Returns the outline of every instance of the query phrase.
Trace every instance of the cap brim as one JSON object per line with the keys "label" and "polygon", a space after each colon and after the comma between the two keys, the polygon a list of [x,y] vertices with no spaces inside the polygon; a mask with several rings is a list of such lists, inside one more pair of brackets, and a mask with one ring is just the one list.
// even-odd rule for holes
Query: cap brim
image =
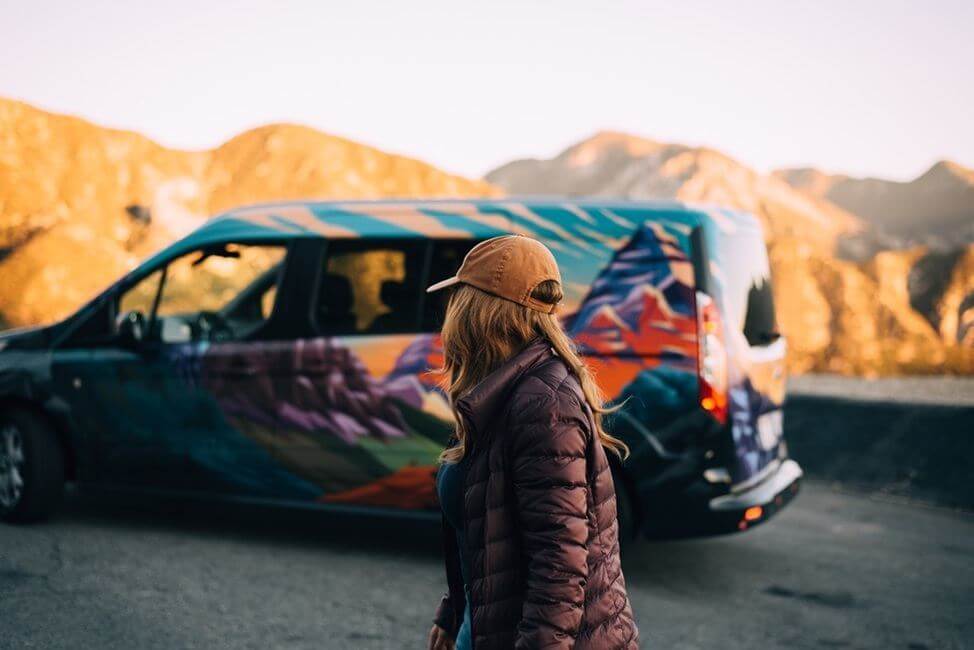
{"label": "cap brim", "polygon": [[459,277],[454,276],[447,279],[434,284],[430,286],[426,289],[426,292],[429,293],[435,292],[454,285],[460,282]]}

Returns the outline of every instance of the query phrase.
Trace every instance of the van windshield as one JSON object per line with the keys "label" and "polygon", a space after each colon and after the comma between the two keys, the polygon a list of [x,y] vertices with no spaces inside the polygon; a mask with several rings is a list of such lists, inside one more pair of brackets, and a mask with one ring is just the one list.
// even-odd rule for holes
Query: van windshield
{"label": "van windshield", "polygon": [[769,263],[765,244],[759,230],[742,229],[732,234],[724,234],[721,238],[720,264],[725,278],[728,312],[725,316],[729,319],[729,323],[740,328],[750,345],[755,346],[771,344],[779,337],[776,320]]}

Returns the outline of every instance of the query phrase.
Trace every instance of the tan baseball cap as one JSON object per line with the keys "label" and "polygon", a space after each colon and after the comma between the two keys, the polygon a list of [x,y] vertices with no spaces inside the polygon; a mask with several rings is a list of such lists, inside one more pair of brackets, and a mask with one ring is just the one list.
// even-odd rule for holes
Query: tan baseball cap
{"label": "tan baseball cap", "polygon": [[553,313],[557,306],[531,298],[532,291],[542,282],[549,280],[561,281],[560,271],[553,255],[545,245],[534,239],[520,235],[506,235],[490,239],[478,244],[467,253],[456,275],[426,288],[428,293],[440,290],[458,283],[465,283],[491,294],[544,313]]}

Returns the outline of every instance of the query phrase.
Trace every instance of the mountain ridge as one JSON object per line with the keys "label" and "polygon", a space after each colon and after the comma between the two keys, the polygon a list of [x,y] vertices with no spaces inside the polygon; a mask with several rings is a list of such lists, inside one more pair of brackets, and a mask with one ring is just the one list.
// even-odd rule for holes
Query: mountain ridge
{"label": "mountain ridge", "polygon": [[830,248],[839,236],[861,230],[861,225],[855,216],[819,198],[794,191],[786,182],[773,176],[759,174],[725,154],[710,148],[665,143],[612,131],[602,131],[570,146],[550,159],[520,159],[491,170],[484,178],[514,195],[543,193],[573,196],[614,196],[637,199],[669,199],[725,205],[755,213],[771,237],[789,235],[802,236]]}
{"label": "mountain ridge", "polygon": [[135,132],[102,127],[81,118],[43,111],[21,101],[0,99],[0,320],[13,327],[61,318],[156,249],[191,230],[212,215],[241,204],[301,198],[385,198],[419,196],[495,196],[500,192],[486,182],[445,173],[422,161],[391,154],[301,125],[275,124],[248,130],[212,149],[197,151],[168,149]]}
{"label": "mountain ridge", "polygon": [[[167,148],[136,132],[102,127],[80,118],[38,110],[21,101],[0,99],[0,325],[29,325],[60,318],[154,251],[213,215],[240,204],[293,199],[499,196],[504,192],[607,196],[715,203],[754,212],[763,224],[776,279],[774,291],[789,344],[790,369],[872,375],[905,372],[974,372],[969,353],[974,343],[974,243],[947,256],[926,245],[888,251],[857,261],[836,258],[836,250],[851,238],[867,236],[874,228],[868,219],[836,205],[826,197],[832,177],[813,169],[805,171],[814,190],[775,174],[761,174],[714,149],[661,142],[615,131],[601,131],[549,159],[521,159],[502,166],[480,181],[443,172],[429,164],[296,124],[278,123],[250,129],[209,150],[189,151]],[[927,170],[924,186],[961,187],[974,172],[949,160]]]}
{"label": "mountain ridge", "polygon": [[831,202],[859,216],[889,247],[906,248],[916,245],[926,245],[943,251],[960,243],[974,243],[974,170],[952,160],[940,160],[914,179],[907,181],[895,181],[871,177],[859,178],[841,174],[831,174],[809,167],[777,170],[773,174],[804,194]]}
{"label": "mountain ridge", "polygon": [[[874,250],[859,262],[836,257],[853,239],[873,237],[873,225],[860,215],[830,201],[827,194],[832,178],[816,169],[798,170],[788,180],[780,174],[761,174],[712,148],[670,144],[615,132],[601,132],[579,142],[548,159],[520,159],[487,173],[486,178],[511,193],[527,193],[610,196],[712,202],[753,212],[762,221],[775,278],[774,293],[782,328],[789,341],[789,367],[794,372],[815,371],[873,375],[907,372],[972,372],[974,365],[968,346],[968,300],[967,277],[960,266],[928,265],[942,274],[941,281],[928,282],[936,294],[913,295],[910,278],[927,247],[914,252]],[[933,176],[956,172],[959,165],[949,164],[932,167]],[[913,308],[916,301],[930,303],[925,315]]]}

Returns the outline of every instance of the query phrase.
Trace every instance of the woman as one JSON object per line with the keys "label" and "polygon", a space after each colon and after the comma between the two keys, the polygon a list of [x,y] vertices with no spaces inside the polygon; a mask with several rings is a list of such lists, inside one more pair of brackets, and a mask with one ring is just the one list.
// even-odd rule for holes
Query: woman
{"label": "woman", "polygon": [[538,241],[522,236],[502,236],[480,243],[466,256],[456,276],[428,288],[432,292],[456,284],[448,305],[442,335],[448,391],[457,422],[455,443],[443,453],[436,483],[444,514],[444,541],[449,591],[442,601],[429,636],[430,650],[484,650],[516,648],[637,649],[638,637],[620,565],[614,484],[604,447],[620,455],[627,453],[624,444],[605,433],[600,424],[602,408],[600,392],[554,315],[562,294],[559,269],[550,251]]}

